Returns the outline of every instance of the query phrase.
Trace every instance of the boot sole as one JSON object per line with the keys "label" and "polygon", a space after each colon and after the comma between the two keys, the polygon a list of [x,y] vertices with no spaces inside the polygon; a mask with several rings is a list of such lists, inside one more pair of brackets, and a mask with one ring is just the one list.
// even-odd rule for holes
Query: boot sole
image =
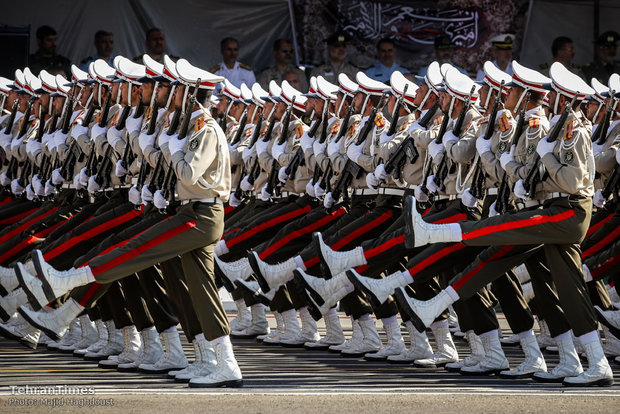
{"label": "boot sole", "polygon": [[388,359],[385,360],[390,364],[397,365],[411,365],[414,361],[415,360],[411,360],[405,361],[406,360],[398,361]]}
{"label": "boot sole", "polygon": [[524,379],[531,378],[534,376],[535,372],[531,372],[533,373],[527,373],[515,375],[504,374],[500,373],[499,376],[500,378],[507,379]]}
{"label": "boot sole", "polygon": [[260,286],[262,291],[266,293],[271,290],[271,288],[262,274],[258,262],[256,261],[255,252],[251,251],[248,255],[248,259],[251,267],[254,272],[255,277]]}
{"label": "boot sole", "polygon": [[542,383],[563,383],[565,377],[553,378],[541,378],[534,375],[532,375],[532,379],[537,382]]}
{"label": "boot sole", "polygon": [[304,343],[296,344],[280,343],[279,345],[286,348],[304,348]]}
{"label": "boot sole", "polygon": [[498,369],[485,371],[481,372],[472,372],[460,370],[459,373],[464,376],[489,376],[498,375],[503,371],[507,369],[508,368],[501,368],[503,369]]}
{"label": "boot sole", "polygon": [[218,388],[222,387],[233,388],[239,388],[243,386],[243,380],[241,379],[239,380],[223,381],[223,382],[207,384],[195,383],[189,383],[189,387],[192,388]]}
{"label": "boot sole", "polygon": [[595,306],[595,310],[598,316],[598,321],[608,328],[614,337],[615,336],[616,338],[620,338],[620,329],[619,329],[610,322],[604,315],[601,311],[598,306]]}
{"label": "boot sole", "polygon": [[237,280],[234,283],[236,287],[246,293],[250,296],[258,301],[262,304],[266,306],[269,306],[271,302],[269,299],[257,292],[250,289],[248,286]]}
{"label": "boot sole", "polygon": [[19,340],[20,338],[13,334],[5,328],[1,326],[0,327],[0,336],[2,336],[7,339],[12,340]]}
{"label": "boot sole", "polygon": [[605,378],[591,382],[585,383],[572,383],[564,381],[562,383],[563,386],[568,387],[592,387],[596,386],[601,387],[607,387],[612,386],[614,382],[612,378]]}
{"label": "boot sole", "polygon": [[91,356],[89,357],[85,355],[83,358],[85,359],[83,360],[94,362],[98,362],[102,360],[106,359],[110,356]]}
{"label": "boot sole", "polygon": [[444,370],[447,372],[454,373],[459,373],[461,372],[461,368],[456,368],[444,366]]}
{"label": "boot sole", "polygon": [[404,294],[402,289],[396,289],[393,296],[397,302],[400,309],[404,311],[409,316],[410,320],[416,329],[420,332],[425,332],[426,328],[425,324],[422,321],[415,312],[410,306],[408,301]]}
{"label": "boot sole", "polygon": [[312,240],[320,262],[324,266],[321,266],[321,272],[325,279],[331,279],[333,276],[329,267],[322,253],[320,246],[320,239],[318,233],[314,232],[312,235]]}
{"label": "boot sole", "polygon": [[303,298],[308,305],[308,309],[312,317],[315,321],[319,321],[322,317],[322,315],[318,307],[321,305],[316,304],[314,300],[305,289],[306,284],[301,274],[296,270],[294,270],[294,281],[293,285],[298,294]]}
{"label": "boot sole", "polygon": [[294,279],[297,278],[304,288],[310,295],[315,303],[320,306],[323,306],[325,302],[323,298],[319,293],[315,291],[305,279],[302,274],[298,270],[294,270]]}
{"label": "boot sole", "polygon": [[134,367],[126,368],[117,367],[117,371],[120,372],[136,372],[138,371],[138,367]]}
{"label": "boot sole", "polygon": [[177,383],[190,383],[188,382],[192,379],[187,378],[189,379],[178,379],[180,378],[172,377],[174,378],[174,382]]}
{"label": "boot sole", "polygon": [[364,356],[364,358],[363,359],[370,362],[383,362],[387,360],[387,357],[384,357],[376,358]]}
{"label": "boot sole", "polygon": [[378,308],[382,306],[382,304],[371,290],[366,287],[356,276],[351,270],[346,270],[345,273],[349,281],[353,284],[355,288],[364,293],[369,299],[371,303],[374,308]]}
{"label": "boot sole", "polygon": [[345,358],[361,358],[366,354],[364,353],[345,353],[341,352],[340,355]]}
{"label": "boot sole", "polygon": [[20,307],[19,309],[18,307],[18,312],[27,320],[30,325],[44,332],[49,338],[53,340],[58,341],[60,338],[57,333],[49,329],[34,322],[26,312]]}
{"label": "boot sole", "polygon": [[102,369],[116,370],[118,367],[118,365],[103,365],[100,363],[99,362],[98,367]]}
{"label": "boot sole", "polygon": [[315,346],[313,347],[304,345],[303,347],[307,350],[318,350],[322,351],[328,349],[330,345],[319,346]]}
{"label": "boot sole", "polygon": [[219,268],[218,262],[214,260],[214,269],[216,277],[219,277],[226,290],[230,293],[234,291],[235,287],[234,282],[231,282],[231,280],[227,278],[223,271]]}
{"label": "boot sole", "polygon": [[18,341],[21,344],[33,350],[37,348],[38,343],[36,343],[29,341],[24,340],[21,338],[19,338]]}
{"label": "boot sole", "polygon": [[14,269],[19,285],[22,289],[26,295],[29,303],[34,311],[40,311],[42,307],[36,298],[36,297],[28,287],[25,282],[24,278],[18,266],[14,264]]}
{"label": "boot sole", "polygon": [[240,339],[253,339],[260,335],[263,335],[267,333],[263,332],[262,333],[252,334],[242,335],[244,334],[239,335],[230,333],[230,337]]}
{"label": "boot sole", "polygon": [[146,370],[138,368],[138,372],[146,374],[166,374],[170,371],[176,370],[180,370],[186,367],[175,367],[173,368],[166,369],[160,370]]}
{"label": "boot sole", "polygon": [[48,302],[52,302],[56,299],[56,295],[55,295],[51,286],[47,280],[43,271],[43,267],[41,266],[39,253],[38,255],[35,250],[31,253],[31,257],[36,270],[37,270],[37,275],[42,283],[42,288]]}
{"label": "boot sole", "polygon": [[59,349],[59,352],[65,354],[73,354],[74,350],[75,349]]}
{"label": "boot sole", "polygon": [[413,225],[413,217],[411,213],[411,209],[416,207],[413,201],[411,201],[415,199],[411,196],[406,196],[403,211],[405,215],[405,238],[404,243],[406,248],[410,249],[414,248],[415,241],[415,237]]}

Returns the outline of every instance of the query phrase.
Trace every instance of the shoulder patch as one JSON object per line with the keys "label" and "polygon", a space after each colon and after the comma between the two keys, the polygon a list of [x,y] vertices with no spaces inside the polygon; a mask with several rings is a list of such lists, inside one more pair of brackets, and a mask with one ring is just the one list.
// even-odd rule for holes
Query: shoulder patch
{"label": "shoulder patch", "polygon": [[360,124],[360,121],[356,121],[358,122],[355,122],[350,126],[348,131],[347,133],[347,137],[349,138],[353,137],[353,136],[355,133],[359,124]]}
{"label": "shoulder patch", "polygon": [[243,63],[240,63],[240,67],[249,71],[251,71],[254,69],[251,66]]}
{"label": "shoulder patch", "polygon": [[442,122],[442,116],[437,116],[433,121],[433,125],[436,126],[440,125]]}
{"label": "shoulder patch", "polygon": [[152,118],[153,110],[153,108],[149,106],[146,110],[145,112],[144,121],[145,119],[145,124]]}
{"label": "shoulder patch", "polygon": [[188,151],[195,151],[198,147],[200,142],[200,138],[198,137],[194,137],[189,143]]}
{"label": "shoulder patch", "polygon": [[339,131],[341,123],[341,119],[337,119],[332,125],[330,132],[331,135],[335,134]]}
{"label": "shoulder patch", "polygon": [[297,139],[299,139],[303,136],[304,132],[303,126],[302,123],[300,123],[296,126],[295,131]]}
{"label": "shoulder patch", "polygon": [[204,128],[206,124],[205,121],[204,116],[199,116],[194,122],[194,132],[197,132]]}
{"label": "shoulder patch", "polygon": [[111,123],[110,127],[112,127],[116,126],[119,120],[120,111],[117,111],[114,115],[114,116]]}
{"label": "shoulder patch", "polygon": [[571,139],[573,137],[574,133],[574,120],[570,120],[566,125],[565,128],[565,132],[563,138],[565,140]]}
{"label": "shoulder patch", "polygon": [[540,120],[541,119],[532,117],[532,118],[529,119],[529,128],[534,129],[536,129],[540,127]]}
{"label": "shoulder patch", "polygon": [[83,118],[84,114],[85,114],[83,110],[76,116],[76,117],[72,123],[72,125],[76,125],[78,122],[79,121]]}
{"label": "shoulder patch", "polygon": [[246,139],[247,138],[248,138],[252,136],[254,128],[247,128],[245,132]]}
{"label": "shoulder patch", "polygon": [[405,120],[407,121],[402,122],[401,126],[399,127],[398,132],[400,132],[408,128],[410,125],[412,121],[409,119]]}
{"label": "shoulder patch", "polygon": [[511,123],[509,118],[507,114],[507,112],[504,112],[500,118],[498,120],[498,125],[501,131],[501,132],[505,132],[511,129]]}
{"label": "shoulder patch", "polygon": [[375,118],[375,125],[379,128],[383,128],[386,124],[386,120],[383,116],[383,115],[379,113]]}

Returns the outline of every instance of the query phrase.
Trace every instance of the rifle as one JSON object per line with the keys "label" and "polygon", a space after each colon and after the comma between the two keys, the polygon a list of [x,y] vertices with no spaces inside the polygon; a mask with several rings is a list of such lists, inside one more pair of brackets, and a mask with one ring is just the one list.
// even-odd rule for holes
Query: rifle
{"label": "rifle", "polygon": [[243,113],[239,122],[239,125],[237,130],[232,140],[231,141],[231,145],[235,145],[236,144],[241,140],[241,136],[244,132],[247,121],[247,108]]}
{"label": "rifle", "polygon": [[142,94],[140,91],[140,95],[136,109],[134,113],[133,118],[136,119],[140,118],[143,114],[145,109],[145,106],[142,100]]}
{"label": "rifle", "polygon": [[[328,99],[324,105],[323,111],[321,119],[317,121],[311,130],[309,131],[308,136],[315,137],[318,130],[318,124],[322,125],[321,126],[321,135],[319,138],[319,143],[323,144],[327,137],[327,132],[329,112],[329,106],[331,99]],[[315,184],[319,181],[323,172],[322,172],[318,162],[314,164],[315,166],[313,174],[312,183]],[[292,171],[292,177],[290,173],[289,178],[294,179],[296,169]]]}
{"label": "rifle", "polygon": [[[420,189],[424,194],[429,195],[429,192],[426,184],[429,176],[432,174],[433,164],[432,160],[428,155],[427,160],[427,167],[424,173]],[[439,131],[436,140],[440,137],[442,138],[446,131],[448,122],[449,122],[449,117],[447,113],[443,113],[442,123],[441,123]]]}
{"label": "rifle", "polygon": [[26,133],[28,130],[29,122],[30,114],[31,116],[32,107],[34,103],[34,99],[30,98],[24,115],[22,119],[22,123],[18,134],[18,138],[22,138]]}
{"label": "rifle", "polygon": [[[347,131],[348,130],[348,126],[353,109],[353,105],[349,105],[339,129],[338,133],[333,142],[339,142]],[[329,159],[328,165],[326,169],[323,173],[321,177],[320,181],[318,181],[318,175],[316,178],[319,183],[319,187],[327,191],[331,183],[331,179],[333,175],[333,168]],[[320,139],[324,140],[319,142],[324,143],[327,136],[327,132]]]}
{"label": "rifle", "polygon": [[403,92],[398,98],[392,114],[392,121],[389,129],[387,133],[388,136],[391,137],[395,134],[397,126],[397,121],[399,117],[400,112],[403,106],[404,97],[408,89],[409,84],[405,84]]}
{"label": "rifle", "polygon": [[[295,97],[293,97],[291,104],[287,107],[281,126],[280,136],[278,137],[277,144],[279,146],[284,144],[287,138],[291,115],[295,100]],[[269,194],[273,194],[274,189],[277,189],[278,183],[279,183],[278,174],[280,167],[277,159],[273,159],[271,169],[266,186],[266,190]]]}
{"label": "rifle", "polygon": [[126,121],[130,114],[131,108],[128,104],[123,109],[120,116],[118,121],[115,127],[118,131],[120,131],[124,129],[126,124]]}
{"label": "rifle", "polygon": [[56,131],[57,129],[57,125],[59,117],[59,115],[57,112],[55,106],[52,112],[52,115],[50,123],[49,122],[48,133],[50,134]]}
{"label": "rifle", "polygon": [[335,139],[336,143],[340,141],[347,131],[349,122],[353,111],[353,106],[351,103],[347,109],[339,130],[338,134]]}
{"label": "rifle", "polygon": [[[98,167],[97,172],[94,179],[97,184],[103,188],[107,187],[107,184],[109,180],[109,177],[112,171],[113,166],[112,157],[112,153],[113,149],[111,145],[107,146],[107,147],[102,160]],[[91,151],[95,151],[94,147]]]}
{"label": "rifle", "polygon": [[73,91],[66,109],[65,115],[63,119],[62,126],[62,133],[67,134],[71,126],[71,119],[73,112],[75,104],[75,96],[77,89],[74,81],[73,87]]}
{"label": "rifle", "polygon": [[606,109],[605,117],[595,132],[598,136],[595,140],[594,134],[592,137],[592,141],[599,145],[603,145],[607,139],[607,131],[610,125],[614,108],[616,105],[615,95],[615,91],[612,90],[611,93],[610,104]]}
{"label": "rifle", "polygon": [[[524,183],[524,187],[529,197],[534,196],[537,183],[545,179],[540,174],[539,164],[540,156],[536,152],[534,163],[528,174]],[[574,103],[575,103],[578,93],[578,91],[571,101],[569,105],[565,108],[563,112],[546,139],[548,143],[555,142],[558,138],[562,130]]]}
{"label": "rifle", "polygon": [[[250,173],[248,177],[248,182],[253,185],[256,179],[260,173],[260,166],[258,160],[258,154],[257,156],[251,169],[250,168]],[[275,118],[272,118],[268,126],[264,137],[262,141],[267,143],[271,138],[276,120]]]}
{"label": "rifle", "polygon": [[182,110],[181,108],[177,108],[174,113],[170,124],[167,131],[167,135],[171,136],[175,133],[179,126]]}
{"label": "rifle", "polygon": [[90,124],[95,113],[96,109],[95,105],[91,103],[84,117],[81,121],[81,125],[84,126],[88,127]]}
{"label": "rifle", "polygon": [[190,120],[194,104],[195,106],[197,91],[198,93],[200,83],[201,83],[200,77],[196,82],[194,90],[185,109],[185,112],[182,124],[181,124],[178,135],[178,139],[184,139],[187,135]]}
{"label": "rifle", "polygon": [[155,129],[157,124],[158,116],[158,105],[156,101],[154,101],[152,106],[150,107],[152,108],[151,113],[151,117],[149,121],[147,129],[147,133],[148,135],[152,135],[155,133]]}
{"label": "rifle", "polygon": [[102,128],[106,126],[107,120],[108,117],[111,104],[111,90],[103,85],[107,92],[106,99],[104,103],[104,105],[101,111],[101,117],[98,125]]}
{"label": "rifle", "polygon": [[[176,175],[171,161],[171,163],[168,166],[163,182],[162,187],[162,196],[169,201],[170,204],[174,202],[174,188],[176,184]],[[160,209],[160,214],[167,214],[167,208]],[[167,199],[170,197],[170,200]]]}
{"label": "rifle", "polygon": [[8,136],[11,132],[18,110],[19,103],[17,99],[15,99],[15,100],[12,107],[12,111],[10,117],[9,117],[7,125],[4,132]]}
{"label": "rifle", "polygon": [[160,151],[149,185],[148,184],[148,188],[151,193],[154,193],[157,189],[161,188],[161,185],[163,181],[163,165],[164,161],[163,160],[163,156]]}

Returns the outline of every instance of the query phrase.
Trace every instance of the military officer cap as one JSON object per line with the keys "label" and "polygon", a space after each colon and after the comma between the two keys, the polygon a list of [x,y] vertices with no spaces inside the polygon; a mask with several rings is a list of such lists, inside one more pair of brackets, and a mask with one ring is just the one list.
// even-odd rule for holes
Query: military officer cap
{"label": "military officer cap", "polygon": [[306,93],[302,95],[306,97],[307,98],[320,98],[320,97],[317,90],[317,79],[314,75],[310,78],[309,87],[309,91]]}
{"label": "military officer cap", "polygon": [[228,97],[229,98],[233,101],[237,101],[240,99],[241,93],[240,89],[233,85],[228,79],[224,79],[223,82],[223,86],[221,90],[221,94]]}
{"label": "military officer cap", "polygon": [[271,80],[269,84],[269,94],[268,99],[275,103],[280,102],[282,102],[281,94],[282,92],[280,87],[275,80]]}
{"label": "military officer cap", "polygon": [[608,87],[603,84],[595,78],[591,78],[591,85],[595,92],[595,93],[590,96],[590,98],[596,101],[600,104],[605,104],[605,97],[609,95],[609,91]]}
{"label": "military officer cap", "polygon": [[269,93],[262,88],[258,82],[256,82],[252,85],[251,89],[252,93],[252,98],[255,104],[261,107],[263,107],[264,104],[267,99],[269,99]]}
{"label": "military officer cap", "polygon": [[326,100],[328,99],[335,100],[337,97],[337,93],[339,89],[337,85],[335,85],[328,81],[326,79],[319,75],[316,79],[318,96],[322,99]]}
{"label": "military officer cap", "polygon": [[[609,91],[613,91],[615,92],[615,96],[616,98],[620,98],[620,75],[616,73],[615,73],[610,76],[608,83]],[[617,100],[616,103],[614,110],[617,111],[620,104],[620,100]]]}
{"label": "military officer cap", "polygon": [[545,87],[558,93],[563,95],[569,99],[573,99],[576,95],[577,100],[579,101],[583,100],[586,96],[591,95],[595,92],[584,80],[570,71],[560,62],[554,62],[550,68],[551,83],[545,85]]}
{"label": "military officer cap", "polygon": [[213,106],[215,106],[219,104],[220,103],[220,99],[217,95],[213,94],[209,97],[209,103]]}
{"label": "military officer cap", "polygon": [[[486,61],[483,66],[484,76],[483,82],[489,85],[490,88],[497,90],[499,90],[500,86],[503,80],[505,88],[511,82],[512,78],[510,75],[500,69],[494,64],[490,61]],[[503,93],[507,93],[506,89]]]}
{"label": "military officer cap", "polygon": [[167,78],[163,77],[164,65],[156,61],[146,54],[144,54],[142,58],[145,69],[145,76],[142,77],[137,81],[141,83],[150,82],[166,82],[169,80]]}
{"label": "military officer cap", "polygon": [[550,79],[539,72],[524,66],[513,60],[512,64],[513,72],[512,81],[505,86],[519,86],[525,89],[526,91],[529,90],[543,94],[544,94],[548,91],[542,86],[552,81]]}
{"label": "military officer cap", "polygon": [[240,95],[243,102],[247,105],[249,105],[253,103],[253,95],[251,89],[244,83],[243,82],[240,86]]}
{"label": "military officer cap", "polygon": [[354,82],[344,73],[340,73],[338,76],[339,87],[339,91],[348,96],[352,97],[359,89],[359,85]]}
{"label": "military officer cap", "polygon": [[146,74],[146,70],[145,66],[134,62],[124,57],[121,57],[115,60],[116,75],[117,79],[113,82],[127,82],[136,85],[140,85],[139,79],[143,78]]}
{"label": "military officer cap", "polygon": [[74,83],[81,87],[85,87],[85,86],[94,82],[90,77],[89,79],[89,74],[78,67],[72,63],[71,70],[71,83],[69,83],[70,87]]}
{"label": "military officer cap", "polygon": [[284,80],[281,87],[282,92],[281,96],[284,102],[288,105],[293,104],[294,108],[301,111],[305,111],[305,104],[307,100],[300,91],[297,90],[288,83],[288,81]]}
{"label": "military officer cap", "polygon": [[356,80],[359,86],[358,92],[362,92],[370,96],[381,96],[384,92],[389,91],[389,87],[381,82],[368,77],[365,73],[360,71],[356,75]]}
{"label": "military officer cap", "polygon": [[55,93],[51,95],[54,96],[59,96],[63,97],[68,98],[70,93],[71,88],[70,84],[67,83],[67,78],[66,80],[63,76],[59,74],[55,76],[55,80],[57,89]]}
{"label": "military officer cap", "polygon": [[176,69],[179,76],[179,81],[184,84],[190,86],[195,86],[197,81],[200,79],[199,89],[203,89],[212,90],[216,88],[217,83],[224,81],[224,78],[207,71],[194,66],[184,59],[179,59],[176,64]]}
{"label": "military officer cap", "polygon": [[39,79],[41,82],[41,90],[37,93],[47,93],[52,94],[56,92],[57,90],[56,80],[55,76],[51,74],[45,70],[41,70],[39,74]]}
{"label": "military officer cap", "polygon": [[515,37],[513,34],[502,34],[495,36],[490,39],[489,40],[492,46],[498,49],[503,50],[512,50]]}
{"label": "military officer cap", "polygon": [[443,78],[440,66],[438,62],[434,60],[429,66],[427,72],[425,76],[416,76],[416,79],[424,81],[430,89],[436,93],[440,92],[438,88],[439,88],[443,82]]}
{"label": "military officer cap", "polygon": [[477,90],[481,87],[467,76],[463,74],[453,67],[451,67],[446,69],[444,76],[444,85],[440,90],[444,91],[454,98],[465,101],[470,95],[473,87],[473,94],[471,94],[471,102],[474,102],[478,99]]}
{"label": "military officer cap", "polygon": [[391,90],[395,96],[402,96],[406,86],[407,90],[404,96],[404,101],[412,104],[415,98],[418,87],[416,84],[406,79],[404,75],[399,71],[394,71],[391,76],[390,79]]}
{"label": "military officer cap", "polygon": [[164,67],[162,75],[167,81],[172,82],[177,81],[179,76],[176,67],[176,63],[168,55],[164,55]]}
{"label": "military officer cap", "polygon": [[8,95],[11,89],[11,85],[13,84],[13,81],[4,77],[0,77],[0,94],[3,95]]}
{"label": "military officer cap", "polygon": [[25,89],[25,83],[26,83],[23,71],[20,69],[16,69],[15,74],[15,78],[11,87],[16,93],[21,94],[26,94],[27,92]]}
{"label": "military officer cap", "polygon": [[36,92],[41,90],[42,86],[41,82],[39,78],[35,76],[28,69],[28,72],[24,71],[26,83],[25,85],[26,89],[31,96],[38,97],[41,92]]}
{"label": "military officer cap", "polygon": [[89,66],[89,72],[92,78],[98,82],[102,84],[110,85],[115,77],[115,69],[111,68],[103,59],[98,59]]}
{"label": "military officer cap", "polygon": [[344,44],[348,43],[351,39],[349,35],[345,32],[343,31],[337,31],[328,37],[325,41],[328,45]]}
{"label": "military officer cap", "polygon": [[620,40],[620,34],[614,31],[606,31],[597,38],[594,43],[598,46],[613,47],[615,47],[617,42]]}

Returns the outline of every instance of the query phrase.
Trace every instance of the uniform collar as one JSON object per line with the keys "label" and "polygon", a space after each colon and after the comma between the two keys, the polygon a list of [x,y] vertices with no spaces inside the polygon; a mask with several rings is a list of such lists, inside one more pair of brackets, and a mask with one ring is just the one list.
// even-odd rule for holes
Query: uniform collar
{"label": "uniform collar", "polygon": [[232,69],[230,69],[226,66],[225,62],[222,61],[220,64],[220,68],[225,70],[229,70],[230,71],[238,69],[240,64],[239,63],[238,61],[235,61],[234,65]]}

